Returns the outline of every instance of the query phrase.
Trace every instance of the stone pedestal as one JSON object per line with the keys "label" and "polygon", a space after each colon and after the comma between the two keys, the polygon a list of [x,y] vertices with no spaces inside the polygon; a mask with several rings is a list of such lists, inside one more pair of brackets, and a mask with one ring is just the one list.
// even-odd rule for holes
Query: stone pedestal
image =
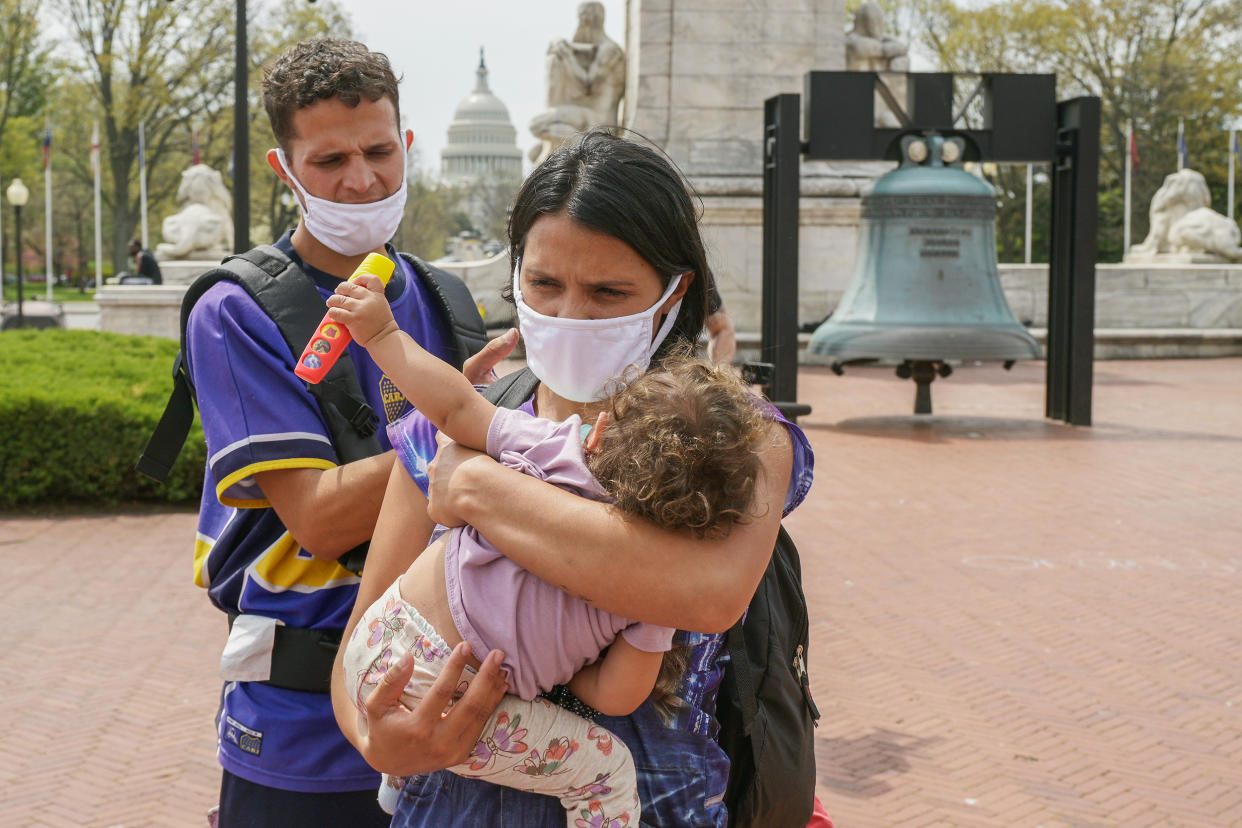
{"label": "stone pedestal", "polygon": [[201,274],[219,265],[220,260],[176,260],[162,261],[159,264],[164,285],[188,285]]}
{"label": "stone pedestal", "polygon": [[[687,176],[702,199],[704,232],[710,263],[729,312],[739,330],[759,329],[762,286],[762,177],[764,100],[780,93],[801,93],[806,71],[844,68],[844,0],[787,0],[759,5],[750,0],[697,0],[675,4],[672,0],[629,0],[626,50],[629,57],[624,113],[625,124],[662,147]],[[801,188],[800,277],[800,321],[821,320],[844,289],[853,267],[860,190],[892,165],[818,163],[803,163]]]}
{"label": "stone pedestal", "polygon": [[180,339],[180,312],[181,302],[186,290],[186,285],[103,285],[96,291],[95,300],[99,310],[99,330],[118,333],[159,336],[176,340]]}

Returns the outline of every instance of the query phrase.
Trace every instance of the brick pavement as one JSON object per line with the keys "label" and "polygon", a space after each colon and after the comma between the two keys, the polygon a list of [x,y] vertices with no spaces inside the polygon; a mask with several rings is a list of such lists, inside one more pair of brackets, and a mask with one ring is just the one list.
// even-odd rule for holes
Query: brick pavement
{"label": "brick pavement", "polygon": [[[1242,623],[1242,518],[1235,503],[1242,488],[1242,359],[1187,361],[1097,363],[1095,427],[1083,430],[1043,420],[1042,363],[964,369],[933,385],[934,418],[910,417],[914,387],[879,369],[850,370],[844,378],[814,367],[801,370],[801,398],[815,409],[803,422],[816,448],[819,474],[811,498],[787,523],[801,549],[812,620],[811,677],[824,718],[817,733],[819,793],[839,826],[1242,826]],[[6,599],[0,607],[0,733],[0,826],[198,826],[218,787],[212,720],[218,690],[214,669],[225,626],[189,579],[193,514],[165,512],[43,518],[4,517],[0,525]]]}

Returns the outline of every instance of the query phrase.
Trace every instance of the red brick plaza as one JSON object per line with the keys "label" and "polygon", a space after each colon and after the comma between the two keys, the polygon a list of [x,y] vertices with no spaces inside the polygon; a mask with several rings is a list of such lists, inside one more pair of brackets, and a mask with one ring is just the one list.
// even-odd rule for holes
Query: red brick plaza
{"label": "red brick plaza", "polygon": [[[1078,428],[1043,420],[1043,363],[965,368],[933,385],[934,417],[912,417],[913,384],[880,369],[852,369],[842,378],[815,367],[800,372],[800,398],[815,408],[803,421],[817,452],[817,483],[808,502],[786,523],[800,546],[812,619],[811,672],[823,720],[817,732],[819,793],[840,828],[860,826],[1242,826],[1242,359],[1096,363],[1095,427]],[[194,514],[167,512],[35,518],[6,515],[0,525],[5,594],[0,606],[0,826],[201,826],[218,787],[212,719],[220,686],[214,674],[226,624],[189,580]]]}

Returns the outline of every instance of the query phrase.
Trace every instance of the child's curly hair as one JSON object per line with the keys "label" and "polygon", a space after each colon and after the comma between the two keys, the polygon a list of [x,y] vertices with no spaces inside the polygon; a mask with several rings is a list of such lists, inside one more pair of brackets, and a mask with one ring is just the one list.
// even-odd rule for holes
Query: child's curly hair
{"label": "child's curly hair", "polygon": [[611,398],[611,410],[600,450],[587,455],[587,464],[597,480],[622,510],[642,516],[666,528],[687,529],[701,537],[721,537],[751,516],[756,482],[763,466],[755,449],[770,420],[745,386],[731,371],[684,354],[673,354],[629,382]]}

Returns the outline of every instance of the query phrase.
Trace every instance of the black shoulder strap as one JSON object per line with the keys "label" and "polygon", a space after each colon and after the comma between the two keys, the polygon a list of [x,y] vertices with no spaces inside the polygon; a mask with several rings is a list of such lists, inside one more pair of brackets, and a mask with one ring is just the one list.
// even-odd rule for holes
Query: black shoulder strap
{"label": "black shoulder strap", "polygon": [[727,643],[730,656],[731,675],[736,695],[741,712],[741,719],[744,734],[749,736],[757,713],[756,694],[756,683],[743,632],[743,620],[740,620],[727,631]]}
{"label": "black shoulder strap", "polygon": [[513,409],[520,406],[529,399],[534,392],[539,381],[528,367],[501,377],[483,389],[482,394],[490,402],[500,407]]}
{"label": "black shoulder strap", "polygon": [[[730,655],[730,674],[740,709],[743,732],[749,737],[758,711],[756,702],[759,679],[756,675],[755,664],[747,646],[743,625],[755,609],[755,602],[764,588],[761,582],[746,614],[727,631],[727,643]],[[798,565],[796,548],[782,523],[779,528],[773,552],[774,559],[784,551],[794,566]],[[778,562],[774,560],[769,562],[769,570]],[[765,570],[765,579],[769,573]],[[818,719],[818,710],[814,715]],[[800,570],[797,577],[800,581]]]}
{"label": "black shoulder strap", "polygon": [[400,252],[401,257],[410,264],[422,283],[436,299],[449,323],[456,354],[455,366],[460,369],[467,358],[475,354],[487,344],[487,332],[479,312],[477,304],[465,283],[457,276],[409,254]]}
{"label": "black shoulder strap", "polygon": [[[324,315],[324,304],[312,281],[293,261],[274,246],[263,245],[225,259],[220,266],[198,277],[183,296],[180,318],[181,350],[174,365],[174,386],[167,406],[136,466],[139,471],[161,482],[166,478],[183,445],[192,422],[194,390],[185,359],[187,322],[196,302],[219,281],[231,281],[241,285],[267,315],[275,321],[294,361]],[[380,453],[380,446],[374,435],[378,421],[362,391],[352,359],[339,359],[320,383],[307,386],[320,405],[341,464]]]}

